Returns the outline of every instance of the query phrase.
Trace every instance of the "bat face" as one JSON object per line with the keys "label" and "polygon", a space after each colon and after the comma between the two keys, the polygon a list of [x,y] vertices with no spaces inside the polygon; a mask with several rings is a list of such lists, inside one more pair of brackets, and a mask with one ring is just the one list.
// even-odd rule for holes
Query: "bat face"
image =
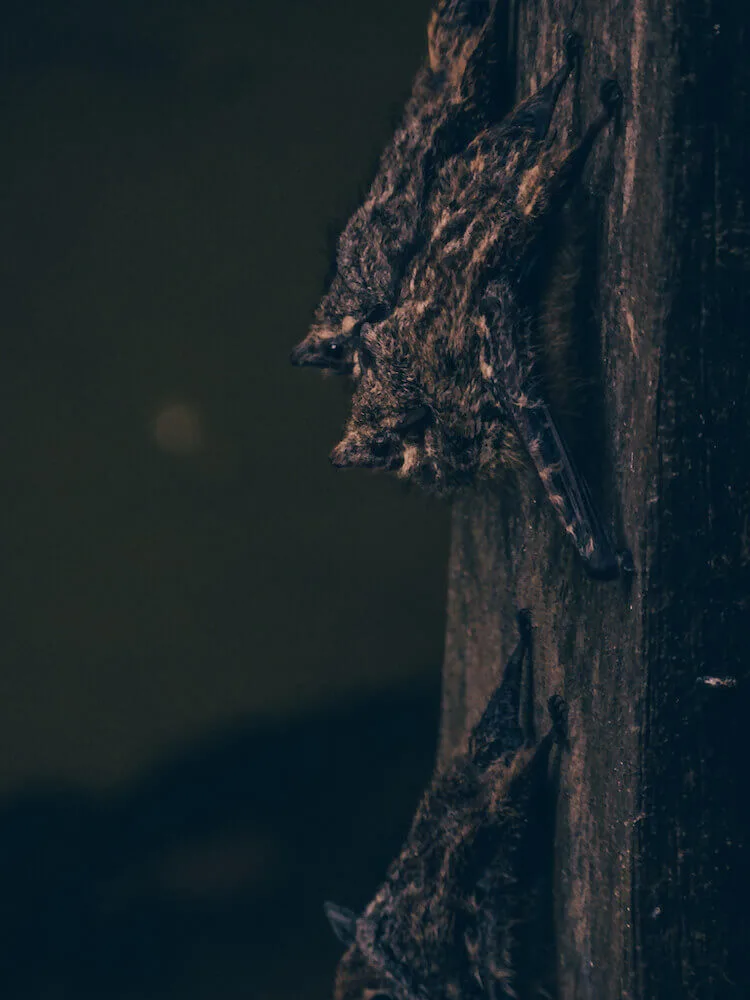
{"label": "bat face", "polygon": [[[516,996],[550,996],[530,986],[542,983],[540,951],[527,951],[530,941],[543,946],[546,938],[539,934],[533,918],[546,905],[537,891],[550,856],[554,826],[548,764],[552,745],[565,745],[567,707],[558,695],[548,701],[552,729],[534,747],[530,705],[521,710],[524,664],[531,669],[531,620],[527,610],[518,613],[519,641],[504,670],[502,680],[471,733],[468,753],[457,757],[451,767],[433,778],[419,805],[404,847],[388,868],[387,877],[361,915],[330,902],[324,905],[331,927],[347,949],[338,966],[334,996],[336,1000],[476,1000]],[[522,968],[532,953],[534,969]]]}
{"label": "bat face", "polygon": [[350,374],[353,369],[359,325],[354,317],[347,315],[338,323],[334,322],[328,325],[314,326],[303,341],[295,347],[290,356],[291,363],[296,366],[306,366],[330,369],[340,374]]}
{"label": "bat face", "polygon": [[357,941],[358,928],[366,926],[362,918],[358,919],[352,911],[335,903],[328,902],[323,906],[335,935],[348,948],[338,964],[334,992],[334,1000],[397,1000],[411,1000],[408,990],[404,991],[403,985],[394,987],[393,978],[378,969],[377,965],[369,960]]}
{"label": "bat face", "polygon": [[[446,981],[447,989],[435,989],[431,992],[417,982],[414,971],[401,962],[393,962],[377,948],[375,957],[368,955],[369,948],[353,941],[337,965],[333,1000],[450,1000],[468,1000],[475,995],[458,992],[457,984]],[[373,928],[369,926],[366,917],[361,917],[358,923],[368,937],[373,936]]]}
{"label": "bat face", "polygon": [[397,1000],[393,990],[383,974],[373,967],[355,943],[345,954],[339,962],[334,990],[334,1000]]}
{"label": "bat face", "polygon": [[339,239],[333,279],[317,310],[311,331],[292,353],[292,362],[356,375],[353,353],[357,342],[350,332],[364,323],[376,323],[390,312],[396,303],[401,279],[419,243],[422,212],[435,171],[451,151],[464,146],[463,135],[477,133],[483,120],[492,112],[488,96],[478,93],[475,61],[491,57],[495,45],[493,29],[496,0],[438,0],[428,27],[428,62],[417,75],[400,127],[383,153],[367,198],[351,217]]}
{"label": "bat face", "polygon": [[330,368],[341,373],[351,374],[355,364],[355,352],[361,327],[365,323],[377,323],[389,314],[396,300],[406,248],[413,239],[416,226],[416,212],[405,211],[396,223],[371,197],[351,218],[339,240],[335,273],[328,291],[317,308],[313,324],[307,336],[292,352],[291,360],[294,365]]}
{"label": "bat face", "polygon": [[388,366],[380,351],[380,363],[368,368],[363,366],[344,437],[331,454],[332,463],[338,467],[365,467],[391,471],[434,492],[444,494],[481,479],[491,478],[510,461],[516,450],[512,430],[499,407],[491,400],[480,378],[470,377],[457,392],[455,383],[431,384],[430,371],[421,372],[413,366],[405,371],[397,364]]}

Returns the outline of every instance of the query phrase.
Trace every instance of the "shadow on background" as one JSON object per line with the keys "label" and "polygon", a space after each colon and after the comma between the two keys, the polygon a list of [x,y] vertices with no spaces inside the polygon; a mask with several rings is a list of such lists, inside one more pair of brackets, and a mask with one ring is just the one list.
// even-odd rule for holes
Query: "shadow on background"
{"label": "shadow on background", "polygon": [[327,270],[326,231],[355,207],[423,55],[428,2],[198,0],[14,1],[4,7],[0,68],[0,292],[2,332],[0,375],[0,608],[0,995],[4,997],[322,997],[328,994],[338,950],[320,914],[324,897],[361,906],[382,876],[430,770],[437,722],[436,690],[442,653],[447,511],[383,477],[335,472],[326,460],[345,420],[346,384],[289,368],[288,351],[305,334]]}
{"label": "shadow on background", "polygon": [[237,729],[209,739],[115,794],[95,797],[67,789],[28,791],[7,801],[0,811],[0,878],[4,893],[0,910],[0,993],[7,998],[83,997],[324,997],[329,995],[339,948],[323,916],[321,901],[330,897],[360,908],[367,900],[407,831],[410,814],[432,766],[438,709],[436,688],[404,697],[380,697],[346,711],[317,716],[292,724]]}

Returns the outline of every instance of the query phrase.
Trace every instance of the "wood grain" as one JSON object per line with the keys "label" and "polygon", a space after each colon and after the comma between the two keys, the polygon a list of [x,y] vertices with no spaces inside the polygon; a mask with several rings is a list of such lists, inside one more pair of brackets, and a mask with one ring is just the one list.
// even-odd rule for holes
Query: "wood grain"
{"label": "wood grain", "polygon": [[531,479],[512,495],[488,494],[463,498],[453,510],[440,764],[464,744],[515,642],[514,609],[530,607],[534,623],[535,705],[540,728],[548,695],[558,691],[569,701],[571,745],[563,763],[557,830],[557,922],[560,1000],[750,997],[747,836],[745,729],[748,716],[748,610],[750,598],[749,324],[750,300],[748,16],[737,6],[716,2],[580,1],[575,12],[546,0],[526,0],[509,14],[519,98],[529,93],[559,64],[563,33],[572,23],[584,38],[584,54],[577,84],[564,94],[553,127],[579,134],[597,111],[600,79],[615,76],[626,94],[619,134],[605,137],[590,158],[584,182],[590,233],[589,308],[599,395],[578,418],[584,429],[574,449],[617,541],[631,547],[635,564],[634,577],[606,584],[589,581]]}

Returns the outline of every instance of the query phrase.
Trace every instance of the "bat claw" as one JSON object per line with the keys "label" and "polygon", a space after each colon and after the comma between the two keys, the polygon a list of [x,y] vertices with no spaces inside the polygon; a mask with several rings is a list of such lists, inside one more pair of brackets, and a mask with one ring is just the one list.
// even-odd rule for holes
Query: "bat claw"
{"label": "bat claw", "polygon": [[567,730],[568,708],[567,704],[559,694],[553,694],[548,701],[548,708],[555,736],[555,742],[559,745],[565,745],[567,738]]}
{"label": "bat claw", "polygon": [[600,87],[600,99],[603,106],[611,117],[618,111],[623,102],[623,93],[619,84],[616,79],[608,79],[603,81]]}
{"label": "bat claw", "polygon": [[575,67],[582,54],[583,48],[583,41],[581,35],[574,31],[567,31],[564,40],[564,45],[567,64],[572,70]]}
{"label": "bat claw", "polygon": [[524,608],[517,611],[517,625],[520,636],[520,638],[528,643],[531,633],[531,613],[529,609]]}
{"label": "bat claw", "polygon": [[619,569],[621,575],[626,576],[634,573],[635,569],[633,557],[631,551],[626,548],[616,551],[615,555]]}

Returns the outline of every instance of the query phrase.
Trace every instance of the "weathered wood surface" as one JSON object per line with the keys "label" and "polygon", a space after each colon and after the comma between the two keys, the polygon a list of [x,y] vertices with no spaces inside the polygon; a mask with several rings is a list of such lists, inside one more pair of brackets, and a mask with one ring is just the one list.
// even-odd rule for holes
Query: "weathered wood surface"
{"label": "weathered wood surface", "polygon": [[[603,401],[591,420],[602,432],[575,450],[619,542],[629,544],[636,564],[633,579],[606,584],[590,582],[533,484],[519,496],[473,496],[456,503],[453,518],[440,761],[462,746],[515,642],[514,610],[526,606],[533,612],[536,716],[541,728],[547,696],[560,691],[569,703],[571,746],[563,762],[556,850],[558,972],[560,1000],[750,997],[746,777],[750,624],[750,347],[750,228],[747,217],[750,188],[748,14],[742,6],[713,0],[579,2],[573,22],[585,39],[580,79],[564,95],[554,127],[580,129],[595,115],[600,78],[617,76],[626,101],[619,136],[606,136],[592,155],[584,181],[593,206],[596,280],[591,289]],[[528,94],[558,63],[570,8],[545,0],[526,0],[511,16],[518,97]],[[734,679],[737,686],[706,683],[705,678]]]}

